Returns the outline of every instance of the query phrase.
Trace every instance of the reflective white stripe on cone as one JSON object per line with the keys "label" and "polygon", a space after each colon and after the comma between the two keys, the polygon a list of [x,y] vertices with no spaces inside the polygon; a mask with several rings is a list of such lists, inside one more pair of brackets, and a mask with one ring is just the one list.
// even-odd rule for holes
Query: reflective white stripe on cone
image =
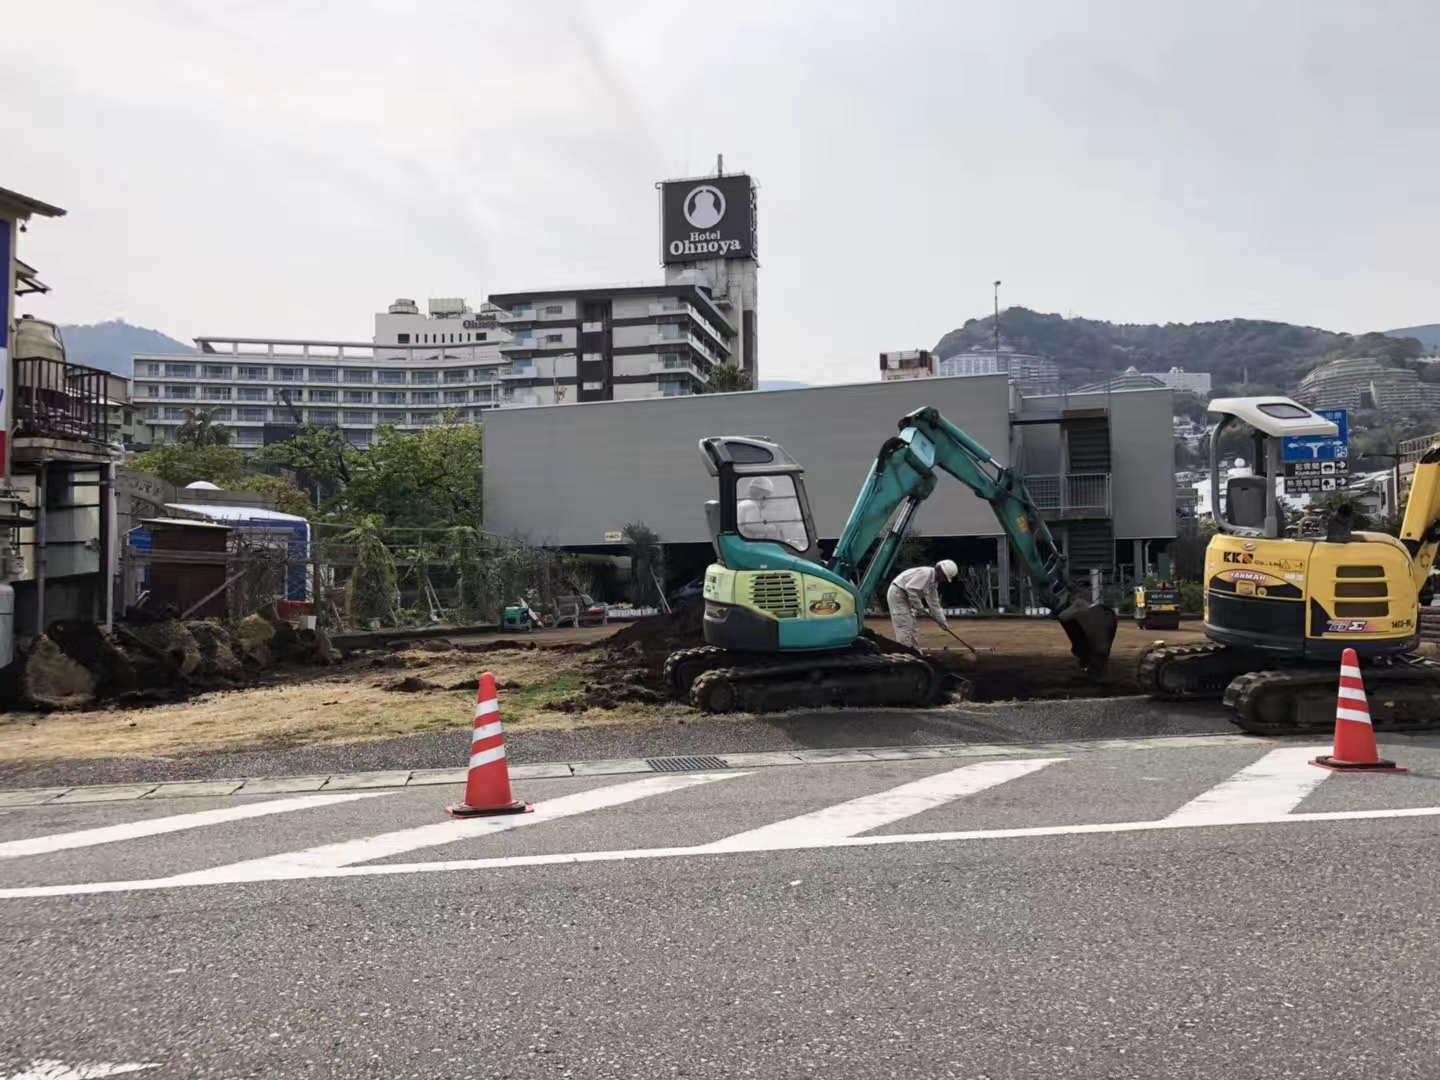
{"label": "reflective white stripe on cone", "polygon": [[499,705],[494,674],[487,672],[482,675],[477,695],[474,730],[472,735],[465,797],[462,803],[448,807],[446,812],[455,818],[527,812],[534,809],[532,805],[513,797],[508,776],[508,761],[504,745],[503,726],[499,716]]}
{"label": "reflective white stripe on cone", "polygon": [[1342,658],[1337,703],[1333,754],[1315,758],[1310,764],[1335,771],[1404,772],[1408,770],[1379,757],[1362,677],[1355,649],[1345,648]]}

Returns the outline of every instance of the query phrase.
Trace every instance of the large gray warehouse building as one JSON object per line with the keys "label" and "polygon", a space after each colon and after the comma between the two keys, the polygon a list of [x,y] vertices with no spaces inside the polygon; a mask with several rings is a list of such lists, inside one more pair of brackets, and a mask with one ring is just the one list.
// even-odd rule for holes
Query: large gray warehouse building
{"label": "large gray warehouse building", "polygon": [[[1005,463],[1018,463],[1058,541],[1081,569],[1100,568],[1112,579],[1132,577],[1138,561],[1154,562],[1160,544],[1176,535],[1171,390],[1020,397],[1001,375],[674,398],[497,410],[486,417],[484,508],[487,530],[540,544],[592,551],[606,550],[606,535],[642,520],[668,545],[696,545],[694,556],[702,561],[709,539],[702,504],[716,495],[697,448],[699,438],[722,434],[760,435],[779,441],[805,468],[809,497],[821,538],[837,538],[875,454],[903,414],[933,405]],[[944,475],[918,517],[917,529],[929,538],[971,539],[972,561],[1008,562],[995,540],[1002,533],[987,504]]]}

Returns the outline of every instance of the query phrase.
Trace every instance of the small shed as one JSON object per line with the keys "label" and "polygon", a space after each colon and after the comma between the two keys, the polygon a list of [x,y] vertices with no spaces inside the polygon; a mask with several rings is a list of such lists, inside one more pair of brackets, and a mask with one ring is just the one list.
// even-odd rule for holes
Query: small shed
{"label": "small shed", "polygon": [[167,510],[227,526],[252,544],[284,550],[286,563],[277,598],[293,602],[306,602],[312,599],[312,576],[310,564],[311,527],[304,517],[258,507],[195,502],[166,504]]}
{"label": "small shed", "polygon": [[207,521],[172,518],[151,518],[141,522],[150,550],[150,564],[148,577],[149,607],[172,605],[187,618],[223,618],[227,612],[227,579],[229,526]]}

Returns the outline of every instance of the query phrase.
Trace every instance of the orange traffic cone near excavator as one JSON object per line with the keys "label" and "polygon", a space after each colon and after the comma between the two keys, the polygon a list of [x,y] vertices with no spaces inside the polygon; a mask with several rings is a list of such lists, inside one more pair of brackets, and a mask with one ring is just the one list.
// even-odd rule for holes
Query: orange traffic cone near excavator
{"label": "orange traffic cone near excavator", "polygon": [[1333,755],[1318,756],[1310,764],[1336,771],[1407,772],[1406,768],[1379,757],[1366,694],[1355,650],[1347,647],[1342,656],[1337,705]]}
{"label": "orange traffic cone near excavator", "polygon": [[513,798],[509,782],[508,767],[495,678],[492,673],[486,672],[481,677],[477,699],[464,803],[447,807],[447,813],[456,818],[527,812],[534,809],[531,804]]}

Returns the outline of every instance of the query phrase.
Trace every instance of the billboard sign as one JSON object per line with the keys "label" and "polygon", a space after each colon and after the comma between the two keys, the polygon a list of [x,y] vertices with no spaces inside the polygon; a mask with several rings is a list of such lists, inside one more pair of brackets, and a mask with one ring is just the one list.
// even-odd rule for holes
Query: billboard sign
{"label": "billboard sign", "polygon": [[662,263],[667,265],[712,259],[753,258],[756,253],[756,228],[753,185],[749,176],[743,174],[666,182],[660,185],[661,205]]}
{"label": "billboard sign", "polygon": [[1336,461],[1348,460],[1348,413],[1346,409],[1315,409],[1317,415],[1337,425],[1338,433],[1334,436],[1292,436],[1283,438],[1283,461],[1288,464],[1293,462]]}

